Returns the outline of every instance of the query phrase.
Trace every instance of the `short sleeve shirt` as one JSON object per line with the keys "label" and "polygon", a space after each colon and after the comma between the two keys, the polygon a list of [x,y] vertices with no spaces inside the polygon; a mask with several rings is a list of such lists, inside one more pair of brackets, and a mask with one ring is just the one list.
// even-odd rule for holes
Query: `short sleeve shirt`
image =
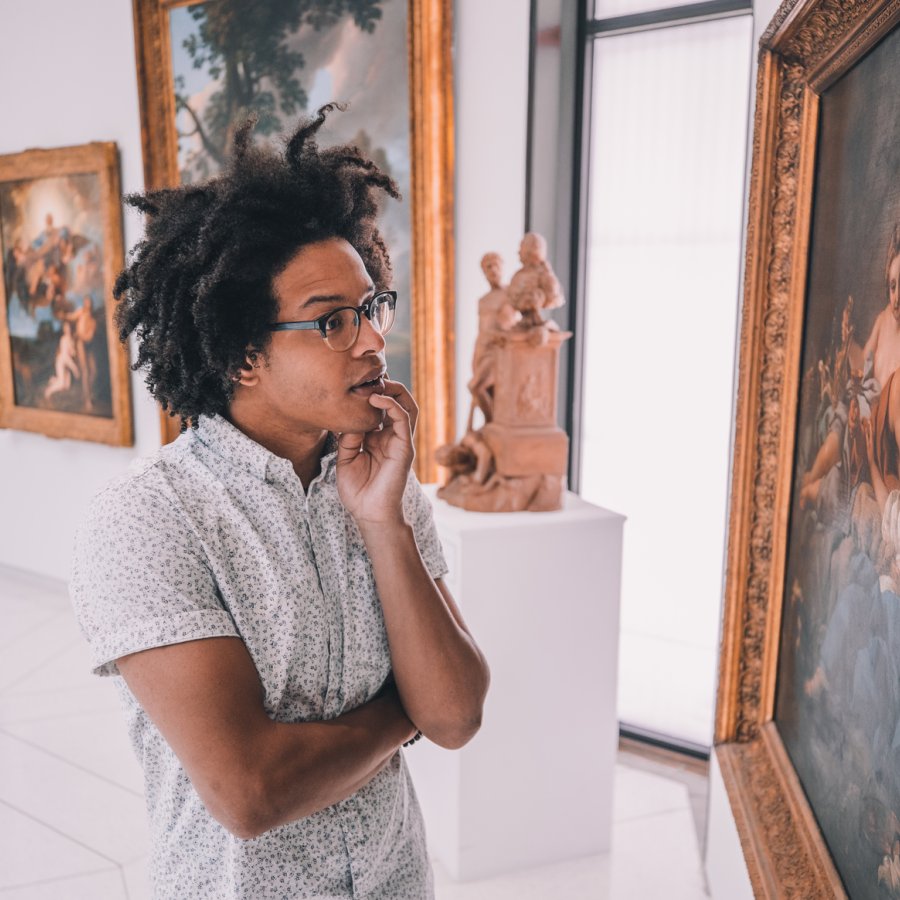
{"label": "short sleeve shirt", "polygon": [[[125,710],[131,740],[143,768],[151,835],[151,875],[158,900],[265,900],[279,898],[374,898],[420,900],[434,895],[421,813],[401,750],[371,781],[346,800],[246,841],[233,836],[207,812],[179,761],[119,675],[115,659],[143,649],[216,636],[236,636],[243,639],[263,683],[265,711],[274,721],[295,722],[332,719],[372,699],[388,676],[392,660],[369,557],[359,531],[337,495],[334,451],[322,457],[320,472],[305,492],[289,461],[272,454],[221,417],[204,417],[175,441],[109,484],[95,499],[76,537],[71,594],[78,622],[91,647],[94,674],[114,677]],[[426,567],[435,579],[447,573],[429,503],[412,473],[402,503]]]}

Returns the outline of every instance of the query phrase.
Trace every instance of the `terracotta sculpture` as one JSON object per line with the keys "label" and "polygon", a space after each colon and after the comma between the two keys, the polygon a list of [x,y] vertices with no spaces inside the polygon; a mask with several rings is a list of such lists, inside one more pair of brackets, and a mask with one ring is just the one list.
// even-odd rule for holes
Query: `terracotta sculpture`
{"label": "terracotta sculpture", "polygon": [[[520,244],[521,266],[506,288],[501,285],[502,262],[496,253],[485,254],[481,264],[491,290],[479,301],[479,332],[473,359],[473,376],[468,386],[472,397],[466,432],[458,443],[438,448],[436,460],[449,470],[449,481],[438,490],[438,496],[465,509],[481,511],[555,510],[562,507],[568,458],[568,436],[555,424],[559,347],[572,333],[560,331],[556,323],[543,319],[542,310],[559,307],[564,301],[560,285],[546,259],[546,243],[539,234],[528,233]],[[481,411],[483,425],[474,428],[475,410]]]}
{"label": "terracotta sculpture", "polygon": [[546,240],[538,233],[527,233],[520,244],[519,256],[523,267],[513,276],[508,289],[510,302],[522,315],[523,322],[528,325],[556,330],[556,323],[544,321],[540,310],[556,308],[563,305],[564,301],[560,284],[546,260]]}
{"label": "terracotta sculpture", "polygon": [[498,343],[495,337],[496,332],[507,331],[522,319],[522,315],[511,304],[507,290],[501,285],[503,263],[499,253],[488,253],[482,258],[481,267],[491,289],[479,301],[479,330],[472,361],[472,378],[467,386],[472,396],[467,431],[472,431],[475,410],[480,408],[485,422],[489,422],[492,417],[493,393]]}

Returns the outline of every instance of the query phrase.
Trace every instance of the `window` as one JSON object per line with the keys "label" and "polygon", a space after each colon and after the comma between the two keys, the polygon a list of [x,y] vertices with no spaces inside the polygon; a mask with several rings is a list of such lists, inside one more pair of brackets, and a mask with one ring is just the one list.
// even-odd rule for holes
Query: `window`
{"label": "window", "polygon": [[[571,483],[585,499],[627,515],[623,569],[618,713],[624,729],[703,749],[711,745],[724,551],[739,287],[752,28],[749,7],[718,2],[659,10],[650,0],[596,0],[597,19],[587,19],[581,29],[583,69],[582,160],[578,167],[580,214],[571,218],[573,299],[566,324],[577,332],[566,389],[573,446]],[[531,202],[529,225],[540,232],[539,205]]]}

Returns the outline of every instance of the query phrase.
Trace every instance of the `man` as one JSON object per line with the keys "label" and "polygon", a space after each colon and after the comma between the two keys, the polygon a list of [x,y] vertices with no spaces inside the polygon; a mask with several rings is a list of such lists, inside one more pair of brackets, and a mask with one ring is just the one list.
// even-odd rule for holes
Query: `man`
{"label": "man", "polygon": [[386,377],[384,334],[394,318],[389,259],[374,223],[377,190],[397,197],[393,182],[349,146],[319,150],[314,140],[330,106],[290,136],[282,156],[251,145],[251,122],[238,129],[232,161],[224,174],[210,182],[128,198],[149,215],[146,236],[116,287],[120,335],[136,334],[150,389],[169,411],[192,423],[177,440],[112,484],[98,497],[78,537],[71,593],[98,674],[117,675],[133,741],[144,768],[153,846],[151,870],[157,898],[425,898],[433,895],[421,816],[400,747],[420,734],[449,749],[463,746],[479,728],[489,671],[441,577],[447,572],[428,505],[410,468],[417,408],[406,388]]}

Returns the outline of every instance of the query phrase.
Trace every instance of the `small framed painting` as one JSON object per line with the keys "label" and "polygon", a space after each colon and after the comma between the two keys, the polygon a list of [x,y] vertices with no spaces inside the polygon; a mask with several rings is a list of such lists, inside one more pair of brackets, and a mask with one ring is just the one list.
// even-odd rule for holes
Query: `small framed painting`
{"label": "small framed painting", "polygon": [[119,342],[113,320],[112,284],[123,263],[120,185],[117,148],[114,143],[92,143],[56,149],[35,149],[0,157],[0,249],[2,253],[2,278],[0,282],[0,427],[37,432],[53,437],[86,440],[122,446],[133,444],[127,350]]}

